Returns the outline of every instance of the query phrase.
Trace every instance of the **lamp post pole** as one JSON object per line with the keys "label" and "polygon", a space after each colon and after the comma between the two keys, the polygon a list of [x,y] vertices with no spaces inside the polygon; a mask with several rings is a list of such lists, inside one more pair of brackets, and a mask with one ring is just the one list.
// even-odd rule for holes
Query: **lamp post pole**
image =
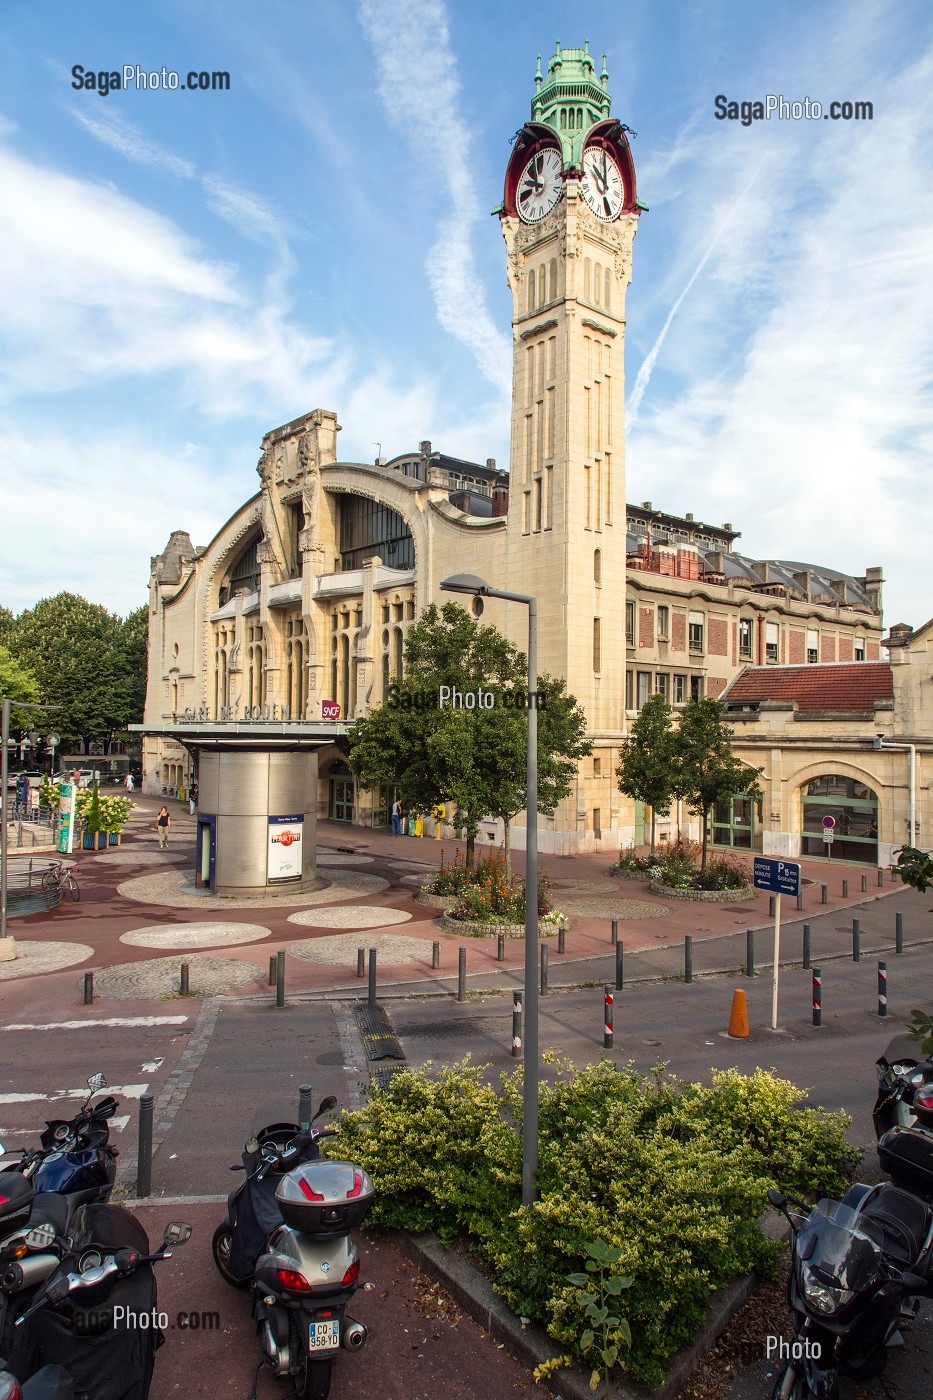
{"label": "lamp post pole", "polygon": [[522,1205],[527,1208],[535,1202],[538,1162],[539,1106],[538,921],[538,849],[537,798],[538,794],[537,697],[537,601],[535,597],[494,589],[477,576],[462,574],[442,580],[440,590],[518,602],[528,607],[528,662],[526,800],[526,868],[525,891],[523,1103],[522,1162]]}

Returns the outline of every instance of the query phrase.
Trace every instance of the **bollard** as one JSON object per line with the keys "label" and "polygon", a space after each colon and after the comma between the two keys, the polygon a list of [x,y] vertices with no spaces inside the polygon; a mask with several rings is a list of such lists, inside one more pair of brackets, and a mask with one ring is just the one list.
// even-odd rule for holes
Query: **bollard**
{"label": "bollard", "polygon": [[275,1004],[277,1008],[283,1008],[285,1005],[285,950],[279,950],[276,955],[276,1000]]}
{"label": "bollard", "polygon": [[275,985],[276,977],[276,958],[274,954],[269,957],[269,967],[268,982],[269,986]]}
{"label": "bollard", "polygon": [[180,995],[185,996],[189,995],[189,984],[190,968],[188,963],[182,963],[180,969]]}
{"label": "bollard", "polygon": [[614,919],[611,922],[611,943],[614,947],[618,941],[618,921]]}
{"label": "bollard", "polygon": [[867,875],[862,874],[861,879],[861,892],[867,892]]}
{"label": "bollard", "polygon": [[520,1057],[522,1050],[522,998],[523,994],[520,989],[514,989],[513,994],[512,1031],[512,1044],[511,1053],[513,1057]]}
{"label": "bollard", "polygon": [[84,1005],[89,1005],[93,1004],[94,995],[93,982],[93,972],[85,972],[84,977],[84,982],[83,1001]]}
{"label": "bollard", "polygon": [[896,954],[903,954],[904,939],[903,934],[903,914],[899,911],[896,915],[895,927],[896,945]]}
{"label": "bollard", "polygon": [[842,895],[843,899],[848,898],[848,880],[845,878],[842,882]]}
{"label": "bollard", "polygon": [[497,938],[497,960],[501,962],[505,960],[505,935],[500,933]]}
{"label": "bollard", "polygon": [[357,977],[361,979],[366,976],[366,952],[365,947],[359,947],[357,951],[357,966],[356,973]]}
{"label": "bollard", "polygon": [[434,941],[432,944],[432,970],[438,970],[440,967],[440,948],[441,946],[439,941]]}
{"label": "bollard", "polygon": [[458,981],[457,1002],[465,1002],[466,998],[466,946],[460,945],[458,955]]}
{"label": "bollard", "polygon": [[147,1091],[140,1096],[139,1106],[137,1168],[136,1191],[137,1198],[145,1198],[151,1196],[152,1170],[153,1106],[154,1102],[152,1093]]}
{"label": "bollard", "polygon": [[879,868],[877,872],[877,883],[879,888],[883,886],[884,880],[884,872],[882,868]]}
{"label": "bollard", "polygon": [[822,979],[820,966],[813,966],[812,971],[812,1023],[814,1027],[820,1027],[822,1014]]}
{"label": "bollard", "polygon": [[746,977],[755,977],[755,959],[754,932],[751,928],[746,930]]}
{"label": "bollard", "polygon": [[892,865],[891,869],[891,883],[895,883],[898,877],[896,869]]}
{"label": "bollard", "polygon": [[616,946],[615,986],[617,990],[622,990],[624,983],[624,945],[621,940]]}
{"label": "bollard", "polygon": [[878,966],[878,1013],[879,1017],[886,1017],[888,1013],[887,1006],[887,976],[886,961],[879,959]]}
{"label": "bollard", "polygon": [[612,1049],[614,1041],[614,1025],[613,1010],[614,1000],[612,991],[608,983],[604,987],[604,1026],[603,1049]]}
{"label": "bollard", "polygon": [[810,970],[811,966],[811,926],[808,922],[803,924],[803,970]]}
{"label": "bollard", "polygon": [[377,1005],[377,948],[370,948],[368,954],[368,1003],[371,1007]]}
{"label": "bollard", "polygon": [[306,1130],[310,1127],[312,1115],[312,1085],[303,1083],[299,1088],[299,1113],[298,1118],[299,1126],[302,1130]]}
{"label": "bollard", "polygon": [[549,990],[549,949],[547,943],[542,943],[540,949],[540,992],[542,996],[548,994]]}
{"label": "bollard", "polygon": [[685,935],[684,942],[684,979],[685,983],[691,983],[693,979],[693,953],[692,944],[693,940],[691,935]]}
{"label": "bollard", "polygon": [[565,954],[565,946],[566,930],[565,926],[562,922],[558,928],[558,939],[557,950],[558,954]]}
{"label": "bollard", "polygon": [[774,918],[776,913],[776,897],[772,894],[769,898],[769,917]]}
{"label": "bollard", "polygon": [[853,918],[852,923],[852,960],[856,962],[860,961],[860,922],[858,918]]}
{"label": "bollard", "polygon": [[828,884],[821,884],[821,903],[824,905],[828,904],[829,900],[828,891]]}

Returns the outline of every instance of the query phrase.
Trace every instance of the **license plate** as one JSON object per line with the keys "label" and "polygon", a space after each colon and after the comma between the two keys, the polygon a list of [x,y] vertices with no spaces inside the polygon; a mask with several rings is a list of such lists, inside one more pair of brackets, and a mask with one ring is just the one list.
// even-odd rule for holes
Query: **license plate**
{"label": "license plate", "polygon": [[340,1321],[336,1319],[309,1323],[309,1351],[317,1353],[339,1349],[340,1341]]}

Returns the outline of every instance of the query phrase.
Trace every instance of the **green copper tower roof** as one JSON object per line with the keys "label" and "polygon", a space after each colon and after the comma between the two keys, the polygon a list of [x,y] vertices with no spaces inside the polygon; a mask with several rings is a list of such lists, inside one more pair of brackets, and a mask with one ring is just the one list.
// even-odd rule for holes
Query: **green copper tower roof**
{"label": "green copper tower roof", "polygon": [[597,123],[609,119],[611,100],[607,90],[608,76],[604,54],[598,79],[594,59],[589,52],[588,41],[580,48],[562,48],[557,40],[555,53],[548,62],[546,79],[541,72],[541,58],[539,54],[535,83],[536,90],[531,105],[531,120],[551,127],[560,139],[565,166],[579,166],[585,134]]}

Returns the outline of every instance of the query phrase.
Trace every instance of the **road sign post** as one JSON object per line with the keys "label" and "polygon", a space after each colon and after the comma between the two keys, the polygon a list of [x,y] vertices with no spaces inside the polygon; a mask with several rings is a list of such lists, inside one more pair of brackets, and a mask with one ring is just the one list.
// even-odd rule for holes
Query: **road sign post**
{"label": "road sign post", "polygon": [[801,868],[799,863],[783,861],[767,857],[756,856],[754,860],[753,883],[756,888],[769,891],[775,896],[774,909],[773,976],[771,1029],[777,1030],[779,983],[781,896],[785,894],[796,896],[800,895],[800,882]]}
{"label": "road sign post", "polygon": [[827,815],[822,818],[823,833],[822,834],[827,861],[831,860],[832,845],[834,838],[834,830],[836,822],[834,816]]}

